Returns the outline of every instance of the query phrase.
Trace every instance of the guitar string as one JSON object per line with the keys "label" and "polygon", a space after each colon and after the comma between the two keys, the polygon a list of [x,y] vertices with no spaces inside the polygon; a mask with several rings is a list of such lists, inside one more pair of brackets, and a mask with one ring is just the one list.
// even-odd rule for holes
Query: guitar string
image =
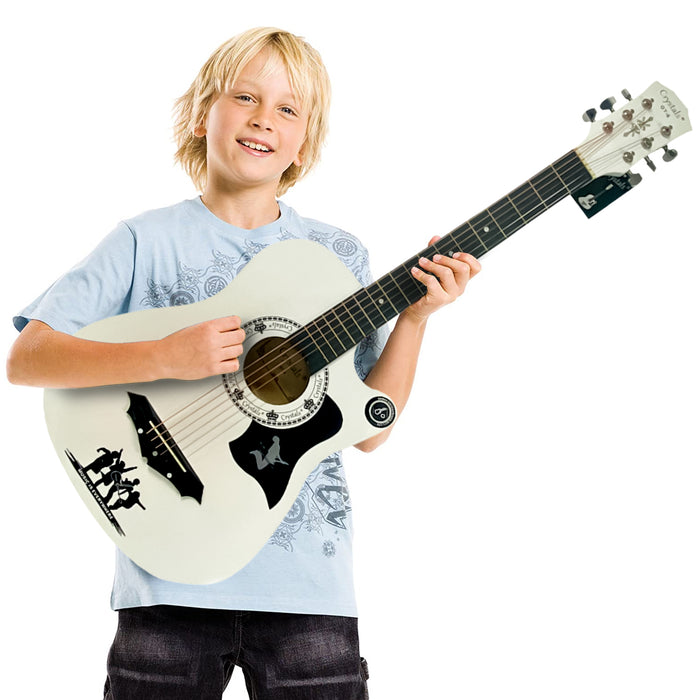
{"label": "guitar string", "polygon": [[[219,408],[219,404],[224,403],[228,408],[230,405],[227,396],[222,392],[219,403],[214,404],[211,402],[205,408],[200,410],[195,422],[190,424],[191,429],[185,434],[176,436],[173,434],[176,426],[173,424],[171,434],[173,439],[183,444],[183,448],[187,449],[213,431],[223,424],[229,422],[230,418],[224,414],[224,418],[216,423],[208,423],[205,427],[207,428],[205,432],[201,434],[201,427],[197,426],[196,423],[203,420],[217,408]],[[184,446],[184,440],[188,439],[196,433],[200,433],[196,435],[194,442],[188,446]],[[339,317],[342,324],[344,322],[343,318]],[[232,428],[227,427],[227,430]]]}
{"label": "guitar string", "polygon": [[[348,318],[364,333],[360,325],[355,319],[352,312],[347,308],[347,304],[342,302],[335,308],[342,307],[346,313],[345,317],[338,316],[334,309],[326,313],[333,312],[338,320],[340,321],[340,325],[345,333],[351,341],[351,346],[356,345],[358,341],[352,337],[352,334],[347,330],[346,325]],[[261,373],[266,376],[273,375],[272,379],[274,380],[274,372],[276,367],[271,368],[266,365],[267,356],[259,358],[261,366]],[[530,200],[535,201],[536,207],[543,206],[547,207],[552,205],[542,202],[541,197],[535,193],[535,197],[530,196]],[[325,335],[317,320],[316,322],[311,322],[308,326],[317,326],[316,330],[325,338]],[[259,379],[254,374],[248,376],[249,383],[253,383]],[[363,307],[358,303],[356,299],[350,298],[350,302],[355,301],[356,305],[364,312]],[[292,358],[287,354],[283,356],[282,364]],[[443,237],[442,241],[437,242],[434,247],[436,248],[440,245],[445,243],[445,238]],[[294,352],[294,347],[285,349],[285,353]],[[418,288],[419,284],[412,276],[407,278],[412,280]],[[344,343],[338,338],[344,351],[348,349],[344,347]],[[528,215],[534,210],[527,210],[524,215]],[[278,349],[273,355],[279,357]],[[404,265],[404,273],[407,273],[406,265]],[[475,236],[470,236],[473,243]],[[311,339],[313,344],[314,339],[312,334]],[[331,344],[326,341],[326,344],[332,347]],[[301,350],[306,349],[312,345],[309,345]],[[521,200],[520,204],[522,207],[522,202],[527,200]],[[399,286],[399,293],[403,294]],[[540,200],[539,204],[536,199]],[[552,180],[556,181],[554,177]],[[321,320],[326,320],[322,318]]]}
{"label": "guitar string", "polygon": [[[203,437],[221,424],[221,422],[228,422],[228,418],[224,417],[224,421],[220,421],[219,424],[211,425],[210,424],[209,429],[204,435],[200,435],[196,438],[195,442],[203,438]],[[200,416],[196,419],[199,420],[203,418],[207,415],[211,413],[214,409],[218,407],[216,404],[213,406],[211,406],[202,414],[200,410]],[[533,193],[535,194],[536,198],[540,199],[539,205],[538,203],[537,208],[544,206],[546,208],[552,204],[549,205],[543,201],[542,202],[540,195],[536,193],[533,188]],[[192,434],[192,432],[191,432],[186,435],[185,434],[182,438],[178,438],[178,442],[180,442],[185,439],[189,438]],[[225,400],[226,404],[228,404],[227,397],[225,394],[222,398]],[[266,375],[267,374],[271,374],[269,370],[264,370]],[[470,235],[469,237],[473,242],[474,236]],[[529,210],[526,214],[530,214],[533,210]],[[338,317],[342,325],[343,321],[340,317]],[[556,197],[559,193],[556,193],[552,196]],[[532,197],[530,199],[534,201],[536,201],[536,199]],[[346,330],[346,335],[347,333],[349,337],[351,337],[347,332]],[[551,195],[548,199],[552,199]],[[522,207],[522,200],[520,203]],[[172,427],[173,431],[175,426]],[[562,174],[566,175],[566,172]],[[271,371],[274,372],[274,369]],[[345,310],[347,311],[347,307]],[[551,179],[554,180],[554,178]],[[539,185],[542,186],[542,184]],[[187,447],[184,448],[187,449]],[[512,227],[512,222],[511,225]],[[353,345],[355,344],[354,342]],[[231,428],[226,428],[229,429]],[[195,443],[190,443],[193,444]]]}
{"label": "guitar string", "polygon": [[[525,203],[533,202],[536,204],[531,209],[522,213],[523,217],[528,216],[534,212],[541,213],[565,196],[570,193],[571,188],[567,188],[564,182],[564,190],[559,190],[545,199],[548,200],[555,199],[554,202],[545,201],[541,197],[530,181],[525,184],[530,184],[534,197],[531,195],[526,198],[521,198],[518,203],[522,206]],[[195,404],[214,391],[223,391],[222,396],[214,400],[214,403],[210,401],[210,405],[196,410],[198,410],[200,414],[191,425],[193,425],[201,420],[218,408],[220,403],[224,403],[226,406],[230,406],[228,392],[218,384],[207,392],[193,401],[187,406],[172,415],[176,415],[181,412],[186,408]],[[261,387],[270,382],[276,380],[274,373],[281,365],[288,364],[291,358],[288,356],[283,358],[276,367],[271,368],[267,366],[269,364],[268,359],[271,357],[277,357],[279,360],[279,353],[274,352],[261,356],[256,363],[260,368],[258,372],[258,377],[262,374],[270,377],[266,383],[261,385]],[[595,154],[610,138],[606,135],[601,135],[583,144],[576,149],[582,157],[590,160],[591,156]],[[336,308],[342,307],[346,313],[345,321],[343,316],[338,316],[338,313],[333,309],[325,313],[327,314],[332,311],[338,320],[346,335],[353,341],[353,337],[344,326],[348,319],[352,320],[361,331],[362,329],[355,319],[351,311],[347,308],[347,304],[345,302],[341,302]],[[223,423],[227,423],[230,419],[230,416],[225,416],[223,420],[213,425],[207,423],[208,430],[203,434],[198,435],[189,445],[182,449],[189,449],[189,448]],[[474,244],[478,241],[486,250],[490,250],[474,231],[474,232],[466,237],[463,242]],[[577,168],[580,168],[580,163],[575,159],[569,168],[561,173],[564,177]],[[548,175],[552,182],[556,182],[557,176],[553,165],[547,168],[537,175],[530,179],[533,180],[548,170],[554,170],[554,176]],[[486,213],[491,214],[491,218],[495,219],[497,213],[501,213],[506,208],[505,205],[491,212],[490,209],[485,210]],[[321,321],[325,320],[323,316],[306,326],[316,325],[317,326],[316,330],[325,338],[322,330],[318,324]],[[351,302],[354,301],[356,305],[358,305],[361,311],[367,315],[361,304],[355,299],[356,294],[347,300]],[[196,427],[195,430],[190,432],[178,439],[178,442],[186,440],[192,436],[197,429]],[[313,331],[310,337],[310,344],[309,342],[306,349],[314,345],[318,345],[317,339],[313,337]],[[508,195],[504,198],[516,212],[520,213],[510,200],[510,195]],[[506,231],[502,231],[504,239],[521,227],[518,222],[517,227],[512,231],[506,234]],[[450,236],[450,234],[448,234],[430,248],[437,248],[441,241]],[[177,425],[185,419],[182,419],[171,426],[171,430],[174,430]],[[539,185],[540,188],[550,184],[543,180]],[[510,227],[512,228],[517,221],[506,224],[506,228]],[[515,190],[509,194],[517,196],[522,194]],[[405,263],[403,266],[404,273],[408,272],[406,265]],[[337,339],[343,348],[345,346],[335,334]],[[257,379],[254,377],[249,379],[251,384]],[[223,432],[230,430],[236,426],[230,426]],[[615,158],[614,153],[607,156],[610,158]],[[238,416],[241,414],[237,411],[234,415],[234,417]],[[411,276],[410,278],[418,285],[417,281]],[[297,362],[304,362],[303,356]],[[560,160],[564,160],[570,155],[568,154]],[[399,287],[399,291],[405,298],[405,296]],[[587,176],[585,181],[589,181],[590,176]],[[544,206],[541,212],[536,211]],[[497,227],[499,226],[498,222],[494,221]],[[457,242],[453,235],[452,237],[455,243]],[[326,338],[326,346],[330,345],[329,344]],[[351,347],[357,344],[353,342]],[[171,434],[171,439],[175,440],[175,439]],[[349,347],[344,350],[345,351],[349,350]],[[372,302],[376,304],[377,303],[370,299]],[[246,419],[245,414],[242,418]],[[283,352],[287,353],[288,349]],[[626,125],[622,125],[623,129]],[[562,197],[558,197],[561,193]],[[294,348],[290,349],[294,352]],[[364,290],[358,290],[361,292]],[[391,295],[385,295],[388,297]],[[380,310],[380,314],[383,315]],[[189,416],[191,419],[192,415]]]}
{"label": "guitar string", "polygon": [[[543,205],[545,209],[552,205],[554,203],[548,203],[542,200],[541,196],[533,189],[533,193],[535,197],[530,196],[529,200],[535,202],[536,206],[524,213],[528,215],[539,208],[541,208]],[[228,422],[229,418],[225,417],[223,421],[221,421],[217,424],[213,425],[208,424],[210,428],[202,435],[197,436],[194,442],[190,444],[190,446],[194,444],[205,436],[210,432],[220,426],[222,422]],[[195,420],[199,421],[218,407],[216,403],[212,406],[208,406],[210,407],[202,414],[200,408],[200,416]],[[565,185],[566,193],[561,189],[548,197],[547,196],[547,200],[558,197],[560,193],[563,193],[563,196],[567,196],[565,195],[568,194],[568,189]],[[276,368],[269,369],[264,367],[265,362],[262,362],[263,367],[262,371],[267,375],[274,372]],[[192,402],[190,405],[194,404],[202,398],[216,389],[221,389],[220,385],[215,387],[206,394]],[[474,234],[470,234],[464,242],[466,243],[470,240],[474,243],[477,236]],[[188,438],[193,434],[191,432],[181,438],[178,438],[178,443]],[[229,405],[227,393],[224,393],[222,397],[221,397],[227,405]],[[348,311],[348,315],[352,318],[352,314],[348,310],[345,304],[342,304],[346,311]],[[341,325],[345,323],[341,317],[339,317],[336,312],[336,316],[341,323]],[[549,176],[552,181],[556,183],[556,177]],[[527,199],[523,200],[521,198],[520,204],[522,208],[522,206],[524,201],[528,201]],[[574,162],[574,167],[580,167],[578,162]],[[345,333],[349,336],[348,337],[352,338],[352,336],[345,329]],[[490,213],[496,214],[495,213],[500,210],[495,210],[494,212],[490,212],[490,210],[486,210]],[[568,174],[565,170],[561,173],[565,176]],[[544,186],[544,182],[540,182],[540,187]],[[504,236],[507,237],[505,231],[503,231]],[[511,228],[514,222],[510,222]],[[225,430],[229,430],[232,428],[229,427]],[[288,363],[288,359],[283,361]],[[273,378],[269,381],[274,381],[274,376]],[[495,222],[498,227],[500,225],[496,222]],[[171,429],[174,430],[174,424]],[[406,267],[404,264],[404,272]],[[184,447],[184,449],[188,449],[188,447]],[[570,171],[574,168],[569,168]],[[541,201],[537,202],[538,198]],[[505,207],[501,207],[502,210]],[[520,229],[520,226],[516,227]],[[415,279],[412,276],[411,279]],[[354,346],[357,343],[353,343]],[[238,416],[238,413],[234,414]],[[509,234],[513,232],[509,232],[508,236]],[[509,226],[507,223],[506,226]],[[300,360],[303,361],[303,358]],[[260,359],[264,359],[264,357]],[[563,157],[566,158],[567,156]],[[556,176],[556,170],[555,173]],[[312,341],[313,344],[313,338]],[[541,213],[543,212],[538,212]],[[494,218],[496,217],[491,217]]]}
{"label": "guitar string", "polygon": [[[255,376],[255,374],[247,376],[249,383],[255,383],[259,378],[260,374],[266,376],[272,375],[272,382],[275,379],[274,374],[276,367],[270,368],[266,366],[266,361],[270,356],[279,357],[279,351],[274,351],[276,352],[270,353],[266,356],[265,355],[259,358],[258,362],[261,366],[260,372],[258,376]],[[354,340],[349,332],[345,328],[345,324],[347,319],[343,320],[343,318],[339,317],[336,312],[336,317],[339,321],[344,330],[346,335],[352,340],[352,347],[358,342]],[[319,324],[318,318],[316,321],[312,321],[308,326],[316,326],[316,329],[324,339],[326,337],[322,329]],[[347,313],[348,318],[354,321],[354,317],[347,307],[347,305],[342,302],[337,306],[342,306]],[[283,356],[282,364],[290,359],[289,356]],[[419,284],[412,276],[408,279],[411,279],[418,288]],[[364,312],[364,310],[360,304],[356,304],[359,306],[360,310]],[[363,332],[361,327],[356,321],[355,324]],[[306,348],[302,348],[302,350],[308,349],[312,345],[308,345]],[[313,345],[315,339],[314,339],[312,334],[311,339]],[[283,352],[287,353],[289,351],[289,347]],[[526,212],[525,211],[526,215],[530,213],[531,209],[530,211]],[[327,340],[325,344],[330,345]],[[539,199],[539,194],[535,196]],[[404,272],[406,272],[405,265],[404,266]],[[436,248],[438,244],[436,242],[435,246]],[[292,352],[294,351],[294,348],[291,348]],[[531,197],[535,201],[536,203],[536,199]],[[343,346],[342,342],[340,346]],[[370,320],[368,316],[368,320]],[[177,413],[172,415],[178,414]],[[323,318],[320,319],[323,320]]]}

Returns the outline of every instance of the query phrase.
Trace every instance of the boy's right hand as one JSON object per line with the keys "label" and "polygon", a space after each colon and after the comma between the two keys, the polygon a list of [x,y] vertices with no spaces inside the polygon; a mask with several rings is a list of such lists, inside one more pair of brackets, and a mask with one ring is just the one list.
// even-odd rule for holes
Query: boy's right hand
{"label": "boy's right hand", "polygon": [[199,323],[177,331],[157,342],[157,352],[160,354],[164,377],[187,380],[199,379],[219,374],[234,372],[239,369],[239,357],[242,353],[245,332],[241,327],[241,319],[236,316],[229,316]]}
{"label": "boy's right hand", "polygon": [[180,330],[159,340],[119,343],[103,342],[84,339],[63,333],[38,320],[31,320],[15,340],[7,360],[7,375],[11,383],[43,387],[72,388],[144,382],[167,378],[196,379],[237,371],[245,332],[240,328],[241,320],[236,315],[203,322]]}

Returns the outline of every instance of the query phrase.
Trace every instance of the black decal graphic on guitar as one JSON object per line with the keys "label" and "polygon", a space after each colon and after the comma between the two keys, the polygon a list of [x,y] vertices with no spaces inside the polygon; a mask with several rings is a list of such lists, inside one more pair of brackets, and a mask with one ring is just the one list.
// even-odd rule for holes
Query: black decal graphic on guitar
{"label": "black decal graphic on guitar", "polygon": [[149,466],[173,484],[182,497],[190,497],[201,504],[204,486],[164,424],[156,413],[147,397],[131,392],[126,392],[131,400],[127,413],[132,420],[136,429],[142,455],[147,461]]}
{"label": "black decal graphic on guitar", "polygon": [[396,416],[396,410],[394,405],[387,397],[373,397],[367,404],[365,408],[365,415],[369,423],[375,427],[384,428],[389,426],[394,420]]}
{"label": "black decal graphic on guitar", "polygon": [[296,463],[310,448],[336,434],[342,426],[342,412],[329,396],[325,396],[322,405],[313,417],[305,423],[286,429],[264,426],[253,421],[244,434],[229,443],[231,453],[236,463],[248,474],[257,480],[264,492],[270,509],[278,503],[284,494]]}
{"label": "black decal graphic on guitar", "polygon": [[[79,461],[67,448],[64,452],[107,518],[120,535],[125,536],[124,532],[112,511],[122,508],[129,509],[136,505],[146,511],[145,507],[140,501],[140,493],[137,488],[140,483],[138,478],[133,479],[125,478],[124,474],[137,469],[137,467],[127,467],[121,457],[123,450],[113,451],[101,446],[97,451],[100,455],[90,463],[84,466]],[[98,487],[106,488],[106,493],[101,493]],[[97,476],[91,477],[88,472],[92,472]]]}

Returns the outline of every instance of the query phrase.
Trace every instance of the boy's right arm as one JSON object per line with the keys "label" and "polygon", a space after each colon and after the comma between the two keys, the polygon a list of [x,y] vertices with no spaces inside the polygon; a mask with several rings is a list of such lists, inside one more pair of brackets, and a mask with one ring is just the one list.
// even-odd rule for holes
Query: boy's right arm
{"label": "boy's right arm", "polygon": [[41,321],[31,320],[21,332],[11,349],[7,362],[7,375],[10,383],[51,388],[75,388],[141,382],[167,378],[189,380],[237,371],[245,333],[240,327],[241,320],[235,315],[201,323],[182,329],[160,340],[125,343],[108,343],[81,339],[53,329]]}

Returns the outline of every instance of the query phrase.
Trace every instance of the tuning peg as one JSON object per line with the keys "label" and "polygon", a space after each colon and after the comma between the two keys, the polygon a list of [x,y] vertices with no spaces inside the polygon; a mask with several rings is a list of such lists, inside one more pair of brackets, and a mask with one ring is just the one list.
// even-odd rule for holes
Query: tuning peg
{"label": "tuning peg", "polygon": [[656,166],[650,158],[649,156],[645,156],[645,161],[648,166],[653,172],[656,171]]}
{"label": "tuning peg", "polygon": [[631,95],[627,89],[624,89],[620,92],[627,101],[631,101],[632,100],[632,96]]}
{"label": "tuning peg", "polygon": [[663,146],[664,154],[661,158],[666,162],[670,162],[676,158],[678,154],[676,149],[670,149],[665,145]]}
{"label": "tuning peg", "polygon": [[633,187],[639,184],[642,180],[642,176],[638,174],[628,170],[627,176],[628,174],[628,182],[632,188]]}
{"label": "tuning peg", "polygon": [[612,112],[614,111],[613,106],[616,102],[616,98],[612,96],[602,101],[599,108]]}
{"label": "tuning peg", "polygon": [[593,123],[597,114],[597,110],[593,108],[590,108],[583,113],[582,118],[585,122],[589,122]]}

